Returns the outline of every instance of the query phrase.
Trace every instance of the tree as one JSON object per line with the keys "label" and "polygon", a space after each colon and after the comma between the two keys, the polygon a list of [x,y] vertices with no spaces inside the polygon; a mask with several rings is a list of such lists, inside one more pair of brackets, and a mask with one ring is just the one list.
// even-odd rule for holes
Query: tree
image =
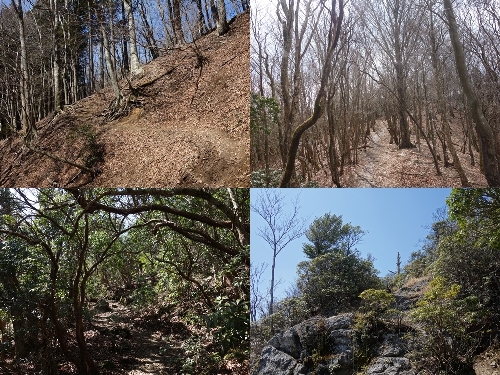
{"label": "tree", "polygon": [[137,50],[136,33],[135,21],[134,12],[132,11],[131,0],[123,0],[124,9],[127,16],[129,36],[130,46],[130,71],[133,76],[144,72],[140,64]]}
{"label": "tree", "polygon": [[474,233],[481,238],[481,243],[485,243],[494,248],[500,248],[500,191],[496,188],[489,188],[485,189],[453,189],[450,195],[447,199],[449,210],[450,219],[456,221],[465,234]]}
{"label": "tree", "polygon": [[261,278],[264,273],[267,266],[264,262],[256,266],[251,265],[250,272],[250,284],[251,290],[250,294],[251,298],[250,305],[250,318],[251,322],[257,321],[257,316],[262,315],[265,311],[264,303],[265,299],[265,296],[263,296],[259,289],[259,285],[261,281]]}
{"label": "tree", "polygon": [[[281,65],[281,84],[284,106],[284,119],[286,132],[290,133],[299,92],[300,83],[299,79],[301,61],[311,42],[311,35],[304,41],[304,36],[310,17],[314,13],[311,0],[306,2],[305,17],[303,24],[299,26],[298,21],[294,15],[299,13],[299,2],[296,9],[293,1],[287,5],[285,0],[280,0],[277,14],[282,27],[283,44],[284,50]],[[336,0],[331,0],[329,9],[324,1],[320,4],[321,8],[319,13],[326,12],[326,39],[323,63],[319,80],[319,86],[315,96],[312,114],[295,128],[288,144],[286,134],[285,137],[286,160],[283,175],[279,187],[289,187],[295,168],[295,162],[300,140],[305,131],[314,126],[324,111],[324,102],[326,98],[327,85],[332,67],[332,60],[340,35],[344,11],[344,0],[339,0],[338,9]],[[293,35],[295,39],[295,49],[294,53],[295,61],[294,77],[291,83],[289,79],[289,63]],[[313,24],[313,31],[316,27],[316,20]],[[280,6],[283,15],[279,12]],[[292,96],[290,93],[293,84]]]}
{"label": "tree", "polygon": [[229,31],[229,26],[227,20],[227,15],[226,11],[225,0],[217,0],[217,5],[214,4],[216,0],[212,0],[211,11],[216,23],[216,27],[218,35],[221,36],[225,34]]}
{"label": "tree", "polygon": [[26,38],[25,33],[24,12],[22,6],[21,0],[16,1],[12,0],[12,6],[15,10],[18,22],[20,46],[20,68],[21,72],[20,77],[21,109],[22,125],[26,132],[25,141],[26,145],[30,145],[31,141],[35,139],[37,134],[33,113],[33,110],[29,92],[30,80],[28,69]]}
{"label": "tree", "polygon": [[[376,45],[393,66],[391,70],[386,71],[391,74],[395,73],[395,92],[397,96],[397,121],[399,125],[399,149],[413,147],[410,138],[410,130],[406,112],[408,107],[407,92],[407,78],[410,60],[419,36],[417,26],[421,17],[414,3],[406,0],[385,0],[381,2],[373,1],[366,1],[366,7],[357,9],[366,27],[366,31],[370,36],[368,40]],[[380,75],[384,74],[379,70],[377,63],[373,63],[372,66]],[[373,53],[377,55],[378,51]]]}
{"label": "tree", "polygon": [[[440,57],[438,55],[438,48],[436,40],[436,33],[434,23],[432,4],[430,1],[428,5],[429,9],[429,35],[431,51],[431,58],[436,88],[437,103],[439,112],[440,112],[442,125],[442,132],[444,136],[443,145],[447,145],[447,147],[450,151],[454,166],[459,174],[462,186],[465,187],[469,186],[469,183],[455,149],[451,136],[451,131],[445,105],[443,85],[444,85],[441,67]],[[443,152],[446,167],[448,164],[446,153],[446,147],[444,147]]]}
{"label": "tree", "polygon": [[182,27],[182,20],[180,8],[180,0],[172,0],[172,11],[171,15],[174,34],[175,40],[175,44],[179,45],[184,43],[184,35]]}
{"label": "tree", "polygon": [[114,107],[118,108],[121,106],[123,97],[122,92],[118,84],[118,80],[117,73],[114,60],[111,51],[111,47],[106,27],[106,12],[104,7],[101,4],[100,7],[96,9],[96,16],[98,21],[101,38],[105,59],[106,66],[108,72],[115,97]]}
{"label": "tree", "polygon": [[331,252],[341,252],[347,255],[355,251],[354,247],[360,242],[365,233],[359,226],[353,226],[349,223],[343,225],[342,216],[332,215],[328,213],[314,220],[305,234],[307,238],[312,244],[303,244],[303,250],[305,254],[309,259],[313,259],[321,255]]}
{"label": "tree", "polygon": [[340,251],[332,251],[316,257],[311,260],[299,263],[297,267],[298,279],[297,284],[310,310],[319,314],[332,315],[345,311],[354,306],[360,293],[367,289],[377,289],[382,285],[377,276],[377,272],[374,268],[372,262],[361,258],[358,252],[344,253]]}
{"label": "tree", "polygon": [[[303,234],[304,226],[304,220],[299,217],[299,212],[298,197],[292,202],[291,206],[293,207],[290,214],[285,213],[284,196],[279,193],[275,190],[271,191],[268,188],[257,197],[254,204],[251,205],[251,209],[265,221],[265,227],[257,227],[257,234],[270,246],[272,253],[271,282],[269,291],[270,297],[268,314],[271,316],[273,313],[275,278],[276,259],[279,254],[289,243],[298,238]],[[271,333],[273,332],[273,322],[271,317],[270,323]]]}
{"label": "tree", "polygon": [[[252,93],[251,95],[250,114],[251,144],[253,157],[251,158],[251,162],[257,164],[264,158],[264,186],[261,187],[270,187],[271,180],[270,171],[270,163],[269,152],[270,154],[269,138],[272,130],[278,123],[278,117],[280,110],[278,101],[274,98],[265,97]],[[262,155],[261,147],[262,137],[264,145],[263,156]]]}
{"label": "tree", "polygon": [[470,77],[467,68],[463,49],[458,32],[458,27],[451,0],[443,0],[443,4],[448,24],[450,37],[453,48],[455,58],[455,62],[461,85],[467,101],[472,118],[476,126],[476,131],[479,137],[481,144],[481,150],[484,166],[484,172],[489,186],[494,187],[500,186],[500,160],[498,156],[500,153],[500,147],[498,140],[498,136],[494,134],[490,125],[484,116],[481,107],[471,83]]}

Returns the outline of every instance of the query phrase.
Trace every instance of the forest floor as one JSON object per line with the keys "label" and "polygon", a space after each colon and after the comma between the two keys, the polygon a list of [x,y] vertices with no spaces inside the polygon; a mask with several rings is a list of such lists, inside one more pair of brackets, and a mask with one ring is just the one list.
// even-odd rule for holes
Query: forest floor
{"label": "forest floor", "polygon": [[[236,17],[228,34],[220,37],[214,32],[200,38],[194,43],[177,47],[143,67],[145,72],[129,82],[138,94],[130,96],[133,105],[125,116],[111,121],[107,115],[114,98],[110,86],[71,105],[65,106],[62,112],[37,122],[38,138],[31,144],[35,151],[25,148],[21,135],[0,141],[0,186],[15,187],[34,186],[38,187],[115,186],[132,187],[136,186],[217,187],[225,186],[249,187],[250,144],[249,125],[249,27],[250,13],[246,12]],[[92,168],[96,173],[83,172],[78,168],[42,154],[38,150]],[[119,82],[126,97],[132,92],[126,79]]]}
{"label": "forest floor", "polygon": [[[439,165],[442,175],[437,176],[431,153],[422,137],[420,147],[409,149],[398,149],[397,145],[389,143],[390,135],[385,121],[377,120],[374,131],[369,136],[366,149],[358,148],[358,163],[346,168],[341,179],[342,186],[347,187],[462,187],[459,176],[455,168],[451,166],[445,168],[442,159],[442,149],[437,150],[441,157]],[[460,153],[461,146],[460,141],[462,134],[459,124],[455,123],[452,127],[453,141],[463,168],[470,184],[473,187],[487,187],[487,182],[478,165],[479,157],[478,153],[474,151],[475,166],[471,166],[469,154]],[[320,170],[313,178],[321,187],[332,186],[330,174]],[[412,137],[412,142],[416,143],[414,137]],[[325,160],[324,165],[328,165]]]}
{"label": "forest floor", "polygon": [[[193,373],[194,369],[201,366],[207,370],[209,367],[206,361],[211,356],[212,344],[206,329],[187,324],[176,314],[176,310],[163,307],[140,310],[132,308],[115,301],[109,300],[105,309],[94,307],[89,310],[91,318],[85,323],[85,338],[90,355],[98,365],[102,374],[109,375],[127,374],[132,375],[163,374],[176,375]],[[219,365],[219,370],[211,370],[210,375],[247,375],[249,371],[249,360],[240,361],[225,359]],[[30,374],[32,367],[27,360],[21,365],[22,369],[14,370],[9,360],[3,368],[0,354],[0,374],[14,374],[19,373]],[[58,373],[68,375],[77,373],[75,365],[58,356],[55,360],[58,365]]]}

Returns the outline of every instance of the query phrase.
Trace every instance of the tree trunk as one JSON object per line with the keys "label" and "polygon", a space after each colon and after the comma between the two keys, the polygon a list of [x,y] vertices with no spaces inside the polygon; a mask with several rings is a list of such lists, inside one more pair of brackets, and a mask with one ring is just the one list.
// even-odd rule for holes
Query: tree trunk
{"label": "tree trunk", "polygon": [[60,84],[60,70],[59,61],[60,57],[59,46],[59,38],[58,36],[59,32],[58,9],[58,5],[56,0],[51,0],[51,7],[53,14],[53,46],[54,50],[53,57],[53,64],[52,68],[53,82],[54,107],[54,111],[57,113],[61,111]]}
{"label": "tree trunk", "polygon": [[[115,96],[115,105],[118,106],[121,104],[122,94],[118,84],[118,80],[116,75],[116,71],[112,62],[112,59],[109,47],[110,47],[106,30],[104,23],[103,17],[98,15],[100,32],[101,32],[102,41],[106,63],[107,68]],[[101,12],[104,12],[103,8]]]}
{"label": "tree trunk", "polygon": [[197,6],[198,30],[199,36],[204,35],[208,32],[207,26],[205,20],[203,13],[202,3],[201,0],[195,0],[196,6]]}
{"label": "tree trunk", "polygon": [[[129,59],[128,46],[127,38],[125,34],[123,34],[122,37],[122,55],[123,65],[122,70],[124,74],[128,74],[130,71]],[[124,23],[127,22],[127,15],[125,9],[124,3],[122,0],[122,19]]]}
{"label": "tree trunk", "polygon": [[88,12],[88,23],[89,25],[88,44],[89,63],[88,72],[89,72],[88,77],[88,86],[89,92],[85,95],[90,95],[94,93],[95,89],[95,78],[94,63],[93,40],[92,16],[90,6]]}
{"label": "tree trunk", "polygon": [[327,38],[325,58],[322,69],[320,85],[315,99],[313,112],[310,117],[300,124],[293,132],[288,152],[286,166],[280,184],[281,188],[290,186],[290,182],[295,169],[295,161],[300,140],[303,133],[314,125],[321,116],[323,112],[323,108],[326,97],[326,86],[331,72],[333,55],[339,40],[344,11],[344,4],[343,0],[339,0],[339,13],[338,17],[336,11],[336,0],[332,0],[331,3],[329,32]]}
{"label": "tree trunk", "polygon": [[400,139],[399,148],[401,149],[414,147],[411,143],[410,136],[409,126],[406,114],[406,101],[404,69],[402,54],[400,23],[400,5],[399,0],[396,0],[394,10],[394,21],[395,25],[394,30],[395,52],[395,64],[397,92],[399,99],[398,105],[399,111]]}
{"label": "tree trunk", "polygon": [[215,5],[215,0],[212,0],[212,6],[211,8],[213,16],[215,20],[218,35],[220,36],[226,34],[229,30],[229,26],[227,22],[226,8],[224,0],[217,0],[217,8]]}
{"label": "tree trunk", "polygon": [[157,59],[160,55],[159,49],[157,43],[157,42],[154,36],[154,31],[149,22],[147,16],[146,9],[143,2],[139,2],[140,9],[140,13],[145,29],[145,36],[147,43],[147,47],[151,53],[152,59]]}
{"label": "tree trunk", "polygon": [[182,28],[182,22],[180,8],[180,0],[172,0],[172,8],[173,8],[171,12],[172,24],[174,32],[175,43],[176,45],[180,45],[184,43],[184,36]]}
{"label": "tree trunk", "polygon": [[24,141],[28,145],[36,138],[37,134],[29,94],[29,79],[27,59],[26,40],[25,36],[24,15],[22,7],[21,0],[17,0],[17,4],[12,0],[12,4],[18,19],[19,33],[21,52],[20,64],[21,72],[20,88],[21,100],[21,109],[22,125],[26,132]]}
{"label": "tree trunk", "polygon": [[128,21],[128,27],[130,47],[130,72],[132,76],[137,75],[143,73],[143,69],[139,61],[137,49],[136,36],[135,23],[134,16],[131,5],[131,0],[123,0],[123,3],[127,17]]}
{"label": "tree trunk", "polygon": [[462,45],[459,38],[456,20],[452,6],[451,0],[443,0],[444,8],[448,22],[450,37],[454,51],[456,67],[465,96],[466,95],[472,118],[475,124],[477,133],[481,144],[481,149],[484,165],[484,171],[489,187],[496,187],[500,186],[500,172],[499,157],[496,152],[497,149],[496,144],[497,141],[491,127],[484,116],[481,109],[480,104],[473,89],[467,69]]}
{"label": "tree trunk", "polygon": [[464,170],[459,159],[451,138],[451,129],[448,121],[443,92],[443,85],[439,69],[437,45],[436,43],[432,9],[430,9],[430,34],[431,54],[431,58],[433,69],[437,95],[437,105],[441,115],[441,119],[444,136],[444,138],[452,157],[454,166],[458,173],[463,187],[467,187],[470,186]]}

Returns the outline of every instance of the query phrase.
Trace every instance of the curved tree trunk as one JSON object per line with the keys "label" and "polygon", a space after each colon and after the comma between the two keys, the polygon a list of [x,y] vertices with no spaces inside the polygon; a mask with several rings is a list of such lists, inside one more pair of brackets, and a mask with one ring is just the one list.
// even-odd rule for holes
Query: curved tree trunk
{"label": "curved tree trunk", "polygon": [[[434,76],[437,95],[437,105],[441,115],[441,120],[443,128],[444,138],[452,157],[454,166],[458,173],[463,187],[467,187],[471,185],[468,180],[452,141],[451,134],[451,129],[448,120],[444,98],[442,81],[440,77],[440,73],[438,61],[438,57],[434,26],[432,9],[430,9],[430,31],[431,55]],[[446,160],[446,155],[444,155],[444,160]]]}
{"label": "curved tree trunk", "polygon": [[323,112],[324,104],[326,97],[326,85],[331,72],[333,55],[335,49],[339,40],[344,11],[344,4],[343,0],[339,0],[339,14],[337,18],[336,10],[336,0],[331,1],[329,30],[324,64],[322,68],[320,87],[316,96],[312,115],[298,126],[293,132],[288,152],[286,166],[280,183],[280,187],[289,187],[292,176],[295,169],[295,160],[300,140],[303,133],[314,125],[321,116]]}
{"label": "curved tree trunk", "polygon": [[468,104],[476,129],[481,145],[481,149],[484,165],[484,174],[490,187],[500,187],[500,170],[499,157],[496,153],[496,140],[492,129],[484,116],[480,107],[480,104],[474,91],[471,82],[467,69],[462,45],[459,38],[458,32],[458,28],[451,2],[451,0],[443,0],[444,9],[447,17],[450,36],[454,52],[456,67],[465,96],[466,95]]}

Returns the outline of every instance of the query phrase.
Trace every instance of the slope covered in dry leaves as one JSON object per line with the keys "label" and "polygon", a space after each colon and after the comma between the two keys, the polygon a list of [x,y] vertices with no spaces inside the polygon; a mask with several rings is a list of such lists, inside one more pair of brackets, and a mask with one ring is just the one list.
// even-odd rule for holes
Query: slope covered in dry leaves
{"label": "slope covered in dry leaves", "polygon": [[[249,24],[250,14],[246,12],[236,17],[228,34],[219,37],[215,31],[194,42],[178,47],[144,66],[144,74],[129,82],[138,94],[128,114],[111,122],[105,118],[113,98],[112,90],[108,88],[64,108],[63,112],[42,120],[37,125],[39,137],[31,145],[42,153],[24,148],[21,136],[0,141],[0,186],[88,186],[171,186],[216,187],[222,186],[243,187],[249,186]],[[94,176],[47,154],[89,167],[98,172]],[[130,93],[128,81],[122,80],[120,84],[126,97]]]}

